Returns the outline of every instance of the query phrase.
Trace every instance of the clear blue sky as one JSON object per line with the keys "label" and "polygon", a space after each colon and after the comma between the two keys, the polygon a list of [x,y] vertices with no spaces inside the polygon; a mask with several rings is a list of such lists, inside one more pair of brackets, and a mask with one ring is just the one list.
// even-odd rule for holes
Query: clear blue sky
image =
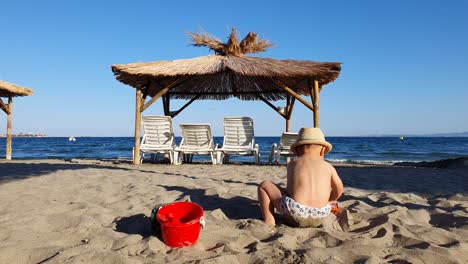
{"label": "clear blue sky", "polygon": [[[197,57],[211,54],[207,49],[190,46],[186,32],[201,31],[199,27],[225,41],[231,26],[237,27],[242,38],[251,30],[277,44],[266,53],[255,55],[282,59],[296,59],[343,62],[342,71],[338,80],[324,87],[321,96],[321,126],[327,136],[342,136],[386,134],[415,134],[468,131],[468,1],[239,1],[23,1],[19,0],[0,2],[0,79],[35,89],[34,96],[14,99],[13,132],[47,133],[51,136],[133,136],[135,89],[116,81],[109,65],[158,60],[168,60]],[[179,135],[179,123],[206,122],[211,124],[215,135],[222,135],[222,121],[224,116],[250,116],[254,118],[256,134],[278,136],[284,130],[285,120],[262,102],[247,102],[234,99],[226,101],[197,101],[174,119],[176,135]],[[302,126],[312,126],[312,113],[298,102],[293,113],[292,128],[295,132]],[[161,102],[157,101],[145,114],[162,114]],[[0,114],[0,134],[5,132],[6,116]],[[174,109],[185,102],[173,102]]]}

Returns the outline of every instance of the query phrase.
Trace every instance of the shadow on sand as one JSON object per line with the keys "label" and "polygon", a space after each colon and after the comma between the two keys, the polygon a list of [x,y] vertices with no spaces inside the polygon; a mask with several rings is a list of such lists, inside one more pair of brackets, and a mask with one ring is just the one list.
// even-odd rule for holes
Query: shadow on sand
{"label": "shadow on sand", "polygon": [[420,194],[424,196],[431,197],[437,195],[464,193],[468,190],[468,182],[466,179],[467,169],[448,169],[426,168],[396,167],[372,167],[364,168],[342,167],[337,167],[337,171],[341,178],[345,187],[350,187],[373,191],[385,191]]}
{"label": "shadow on sand", "polygon": [[212,211],[217,209],[221,209],[224,214],[230,219],[238,220],[243,219],[260,218],[260,211],[258,201],[246,197],[236,196],[229,198],[223,198],[218,195],[207,195],[206,190],[202,189],[198,189],[188,188],[180,186],[171,186],[159,185],[169,191],[178,191],[182,193],[178,198],[182,198],[186,196],[190,196],[190,200],[202,206],[205,211]]}
{"label": "shadow on sand", "polygon": [[115,231],[125,233],[130,235],[133,234],[140,234],[144,239],[155,234],[155,233],[151,226],[151,222],[150,218],[143,214],[138,214],[127,217],[118,218],[114,220],[115,226]]}
{"label": "shadow on sand", "polygon": [[102,164],[89,164],[67,163],[34,163],[30,163],[26,162],[22,163],[14,162],[2,162],[0,165],[0,184],[16,180],[26,179],[26,178],[42,176],[55,172],[63,170],[73,170],[90,169],[88,168],[96,169],[119,170],[130,170],[130,169]]}

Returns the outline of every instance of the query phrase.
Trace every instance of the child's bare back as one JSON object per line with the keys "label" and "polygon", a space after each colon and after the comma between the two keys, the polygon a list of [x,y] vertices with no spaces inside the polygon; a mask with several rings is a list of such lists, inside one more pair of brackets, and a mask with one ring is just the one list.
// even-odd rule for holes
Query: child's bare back
{"label": "child's bare back", "polygon": [[287,191],[291,198],[292,198],[300,204],[312,207],[323,207],[329,202],[331,190],[331,183],[332,175],[337,172],[329,163],[320,158],[306,157],[302,156],[299,157],[288,165],[287,174]]}

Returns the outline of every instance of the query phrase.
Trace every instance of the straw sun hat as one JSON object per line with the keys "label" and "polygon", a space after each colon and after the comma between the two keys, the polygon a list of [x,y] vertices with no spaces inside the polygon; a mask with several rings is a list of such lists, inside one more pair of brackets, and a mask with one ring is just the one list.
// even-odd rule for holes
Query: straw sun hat
{"label": "straw sun hat", "polygon": [[313,144],[320,145],[325,147],[325,153],[327,153],[332,150],[332,145],[328,142],[325,139],[324,135],[320,129],[321,128],[302,128],[299,132],[295,143],[291,145],[291,148],[290,148],[293,153],[297,155],[296,148],[299,146],[306,144]]}

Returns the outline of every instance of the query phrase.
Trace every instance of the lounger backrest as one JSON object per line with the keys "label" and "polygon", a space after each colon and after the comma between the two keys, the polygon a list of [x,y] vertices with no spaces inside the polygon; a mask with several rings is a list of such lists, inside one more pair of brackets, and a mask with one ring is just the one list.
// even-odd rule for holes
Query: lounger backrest
{"label": "lounger backrest", "polygon": [[198,148],[203,149],[212,148],[213,144],[213,139],[210,126],[209,124],[180,124],[182,139],[180,147],[185,148],[183,147]]}
{"label": "lounger backrest", "polygon": [[174,137],[172,121],[171,117],[167,116],[142,116],[142,122],[144,133],[144,140],[143,144],[146,145],[156,147],[162,147],[173,146],[174,142]]}
{"label": "lounger backrest", "polygon": [[298,133],[284,132],[282,135],[279,143],[279,147],[282,149],[289,149],[292,144],[295,143]]}
{"label": "lounger backrest", "polygon": [[254,128],[253,119],[249,117],[225,117],[224,120],[224,137],[223,148],[251,148],[255,145],[254,136]]}

